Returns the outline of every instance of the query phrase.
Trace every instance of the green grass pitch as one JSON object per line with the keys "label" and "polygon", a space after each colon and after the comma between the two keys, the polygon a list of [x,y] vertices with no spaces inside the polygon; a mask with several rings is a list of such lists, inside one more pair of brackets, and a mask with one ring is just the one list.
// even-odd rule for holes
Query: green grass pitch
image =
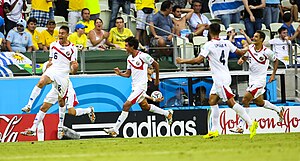
{"label": "green grass pitch", "polygon": [[75,140],[68,140],[37,142],[26,142],[4,143],[0,143],[0,161],[9,161],[13,160],[22,161],[59,161],[63,160],[72,161],[81,161],[85,160],[90,161],[96,160],[115,161],[134,161],[132,160],[141,161],[300,161],[300,133],[283,133],[281,134],[257,134],[252,141],[249,139],[249,135],[222,135],[217,138],[206,140],[199,136],[169,137],[141,138],[130,139],[118,138],[97,139]]}

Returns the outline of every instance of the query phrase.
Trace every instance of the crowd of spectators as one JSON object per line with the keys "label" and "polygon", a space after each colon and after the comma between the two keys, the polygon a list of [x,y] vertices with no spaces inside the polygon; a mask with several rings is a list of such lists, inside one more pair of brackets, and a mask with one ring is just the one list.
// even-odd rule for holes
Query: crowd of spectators
{"label": "crowd of spectators", "polygon": [[[100,18],[101,13],[99,0],[64,0],[59,2],[52,0],[24,0],[1,0],[0,11],[1,51],[25,52],[36,51],[48,51],[50,44],[58,38],[58,28],[57,24],[54,20],[54,13],[60,13],[54,9],[59,8],[66,19],[71,32],[69,38],[80,50],[85,50],[125,49],[125,43],[124,41],[127,37],[134,36],[140,41],[140,48],[146,50],[152,47],[161,47],[161,50],[155,50],[160,54],[166,54],[170,55],[168,47],[173,45],[173,39],[174,35],[185,37],[192,42],[192,38],[196,36],[201,36],[208,37],[208,28],[212,20],[219,19],[219,22],[223,24],[227,33],[227,38],[234,43],[235,36],[238,34],[251,38],[254,32],[262,29],[263,24],[270,30],[270,24],[275,23],[282,23],[282,28],[287,30],[287,35],[283,39],[298,43],[300,28],[294,28],[292,24],[299,21],[298,16],[299,1],[289,0],[290,4],[286,6],[280,1],[288,1],[286,0],[243,0],[242,3],[237,3],[233,0],[232,4],[238,8],[230,10],[225,8],[226,12],[219,11],[219,3],[223,2],[216,0],[209,4],[207,0],[172,0],[160,2],[157,0],[137,0],[133,3],[129,0],[115,0],[109,1],[111,12],[110,21],[103,22]],[[131,5],[135,3],[135,15],[138,20],[136,23],[136,33],[134,33],[125,25],[125,21],[123,17],[118,17],[121,7],[122,9],[121,13],[130,14]],[[228,26],[232,23],[237,23],[244,24],[246,31],[236,31]],[[25,18],[21,11],[25,11],[28,3],[31,3],[31,10],[28,16]],[[44,27],[44,31],[37,31],[36,27]],[[161,3],[159,10],[156,7],[156,3]],[[108,29],[103,29],[104,24],[108,24]],[[204,12],[208,12],[212,9],[208,17]],[[149,30],[148,26],[145,22],[150,23]],[[278,34],[279,36],[283,30],[281,29]],[[67,17],[66,15],[64,10],[68,13]],[[62,9],[64,5],[66,9]]]}

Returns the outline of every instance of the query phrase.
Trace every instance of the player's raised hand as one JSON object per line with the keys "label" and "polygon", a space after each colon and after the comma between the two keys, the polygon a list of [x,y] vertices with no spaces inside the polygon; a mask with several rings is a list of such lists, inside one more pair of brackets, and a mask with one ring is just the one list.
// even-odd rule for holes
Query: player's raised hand
{"label": "player's raised hand", "polygon": [[242,65],[244,62],[245,61],[241,58],[240,58],[237,63],[237,64]]}
{"label": "player's raised hand", "polygon": [[117,66],[115,69],[114,67],[114,72],[118,75],[120,75],[120,70]]}

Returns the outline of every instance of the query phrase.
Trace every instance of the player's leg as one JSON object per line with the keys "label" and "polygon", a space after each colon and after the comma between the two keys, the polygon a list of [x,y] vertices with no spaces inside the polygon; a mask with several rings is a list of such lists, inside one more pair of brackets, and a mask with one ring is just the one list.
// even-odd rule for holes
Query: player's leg
{"label": "player's leg", "polygon": [[209,98],[209,103],[211,110],[211,115],[210,113],[211,119],[211,123],[212,127],[211,128],[207,134],[203,136],[203,138],[208,139],[215,138],[213,137],[218,137],[219,134],[217,128],[218,130],[219,120],[219,109],[218,104],[217,104],[219,100],[219,96],[215,94],[215,86],[213,85]]}
{"label": "player's leg", "polygon": [[59,113],[59,116],[58,131],[57,135],[58,139],[62,139],[64,135],[64,132],[63,127],[65,115],[66,109],[66,98],[64,98],[58,97],[59,111],[58,109]]}
{"label": "player's leg", "polygon": [[52,105],[51,103],[44,102],[36,116],[33,122],[33,124],[31,128],[27,129],[23,132],[21,132],[22,135],[29,136],[35,136],[36,134],[36,130],[38,126],[42,121],[44,118],[46,114],[46,113]]}
{"label": "player's leg", "polygon": [[22,109],[23,112],[30,113],[30,112],[32,105],[37,97],[38,97],[40,93],[42,88],[46,85],[51,83],[52,82],[50,78],[46,75],[42,75],[42,76],[37,84],[33,89],[30,95],[27,105],[24,107]]}
{"label": "player's leg", "polygon": [[148,111],[159,114],[165,116],[166,120],[167,121],[169,125],[171,125],[173,121],[173,110],[169,109],[171,110],[165,110],[158,107],[153,104],[148,104],[147,100],[145,97],[139,104],[142,109]]}
{"label": "player's leg", "polygon": [[68,110],[68,114],[75,116],[79,116],[83,115],[88,114],[88,115],[92,124],[93,122],[94,124],[96,117],[94,113],[94,107],[91,106],[87,108],[73,108],[79,103],[77,99],[75,91],[72,85],[71,81],[69,83],[67,102],[67,104],[66,106]]}
{"label": "player's leg", "polygon": [[284,112],[284,108],[282,107],[278,107],[275,105],[271,103],[267,100],[264,100],[263,95],[262,95],[258,96],[258,97],[254,99],[254,102],[257,106],[264,107],[264,108],[276,111],[279,117],[279,118],[280,123],[283,119]]}

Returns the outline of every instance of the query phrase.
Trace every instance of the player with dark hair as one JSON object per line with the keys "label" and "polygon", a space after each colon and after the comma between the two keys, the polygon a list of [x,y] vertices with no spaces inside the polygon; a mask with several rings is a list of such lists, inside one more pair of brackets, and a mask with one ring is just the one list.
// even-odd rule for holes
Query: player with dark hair
{"label": "player with dark hair", "polygon": [[185,64],[192,64],[199,63],[203,61],[206,56],[210,62],[209,62],[211,69],[213,82],[214,82],[210,92],[209,103],[211,108],[212,122],[212,126],[211,131],[209,131],[207,135],[203,136],[203,138],[213,138],[219,135],[218,131],[219,117],[219,111],[218,102],[220,98],[227,103],[229,107],[233,109],[238,114],[247,122],[250,127],[250,136],[251,140],[256,134],[256,130],[259,124],[255,121],[252,121],[248,114],[246,112],[244,108],[234,100],[234,95],[230,87],[231,81],[231,76],[229,72],[228,65],[228,59],[230,51],[235,53],[239,55],[242,55],[247,52],[248,48],[247,44],[244,44],[244,49],[239,49],[233,45],[230,41],[226,40],[219,39],[220,28],[220,24],[214,23],[209,26],[209,32],[212,39],[204,45],[203,49],[197,58],[189,59],[183,59],[178,57],[175,61],[179,64],[187,63]]}
{"label": "player with dark hair", "polygon": [[147,54],[137,50],[139,42],[136,38],[132,37],[128,37],[125,41],[125,48],[129,55],[127,59],[127,68],[125,72],[121,72],[118,67],[114,68],[115,73],[120,76],[128,78],[131,76],[132,78],[132,92],[123,105],[123,110],[118,118],[114,127],[108,129],[104,129],[104,131],[113,137],[116,137],[119,133],[119,129],[124,122],[128,116],[129,110],[133,104],[138,103],[142,109],[148,111],[159,114],[164,115],[169,125],[171,125],[173,120],[172,121],[173,111],[171,110],[164,110],[152,104],[148,104],[147,99],[145,98],[147,87],[147,69],[149,65],[152,65],[155,70],[156,77],[155,80],[155,85],[159,85],[159,65],[151,56]]}

